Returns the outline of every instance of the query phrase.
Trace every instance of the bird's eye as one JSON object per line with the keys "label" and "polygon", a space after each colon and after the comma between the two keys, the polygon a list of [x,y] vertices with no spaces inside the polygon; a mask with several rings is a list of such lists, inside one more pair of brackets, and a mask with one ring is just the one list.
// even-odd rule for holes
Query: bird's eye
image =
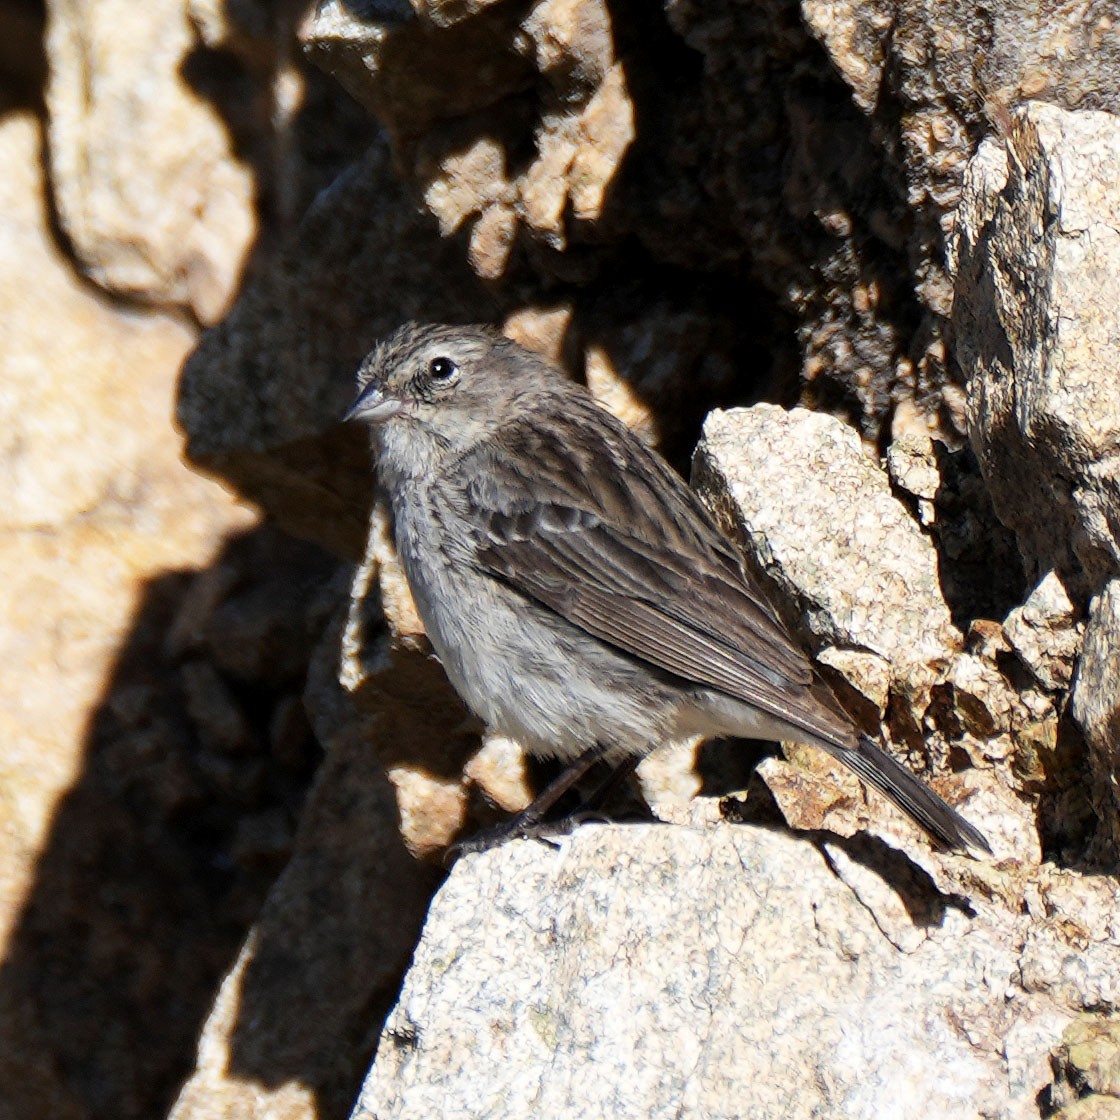
{"label": "bird's eye", "polygon": [[446,384],[456,379],[459,373],[459,368],[455,362],[446,357],[436,357],[430,361],[428,368],[429,377],[434,381]]}

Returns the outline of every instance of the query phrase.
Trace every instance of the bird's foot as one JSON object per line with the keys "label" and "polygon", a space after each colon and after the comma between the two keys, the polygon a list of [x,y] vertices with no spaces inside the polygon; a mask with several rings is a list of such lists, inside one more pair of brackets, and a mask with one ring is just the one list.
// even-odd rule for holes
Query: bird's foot
{"label": "bird's foot", "polygon": [[572,835],[582,823],[606,823],[610,819],[602,813],[583,809],[552,821],[543,821],[534,814],[523,812],[498,825],[484,829],[451,845],[448,850],[449,862],[464,855],[488,851],[501,845],[507,841],[519,839],[537,841],[559,851],[561,844],[556,842]]}

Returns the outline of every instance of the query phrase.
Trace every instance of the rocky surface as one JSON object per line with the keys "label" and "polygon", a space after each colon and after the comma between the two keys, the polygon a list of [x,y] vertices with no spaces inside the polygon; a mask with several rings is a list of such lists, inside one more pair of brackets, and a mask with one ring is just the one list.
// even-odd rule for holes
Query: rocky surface
{"label": "rocky surface", "polygon": [[[6,1116],[138,1115],[178,1070],[197,1025],[196,991],[226,967],[239,907],[252,900],[216,888],[206,843],[190,835],[183,818],[208,795],[189,766],[191,725],[175,709],[176,663],[163,655],[164,635],[193,571],[217,564],[224,535],[251,531],[256,517],[183,466],[170,412],[178,366],[193,343],[193,333],[168,314],[123,314],[80,280],[52,236],[41,176],[40,131],[32,115],[17,110],[0,119],[0,298],[6,330],[0,360],[4,507],[0,552],[4,588],[0,642],[6,667],[0,699],[4,746],[0,767],[0,933],[6,949],[0,980],[0,1096]],[[229,909],[218,914],[215,893]]]}
{"label": "rocky surface", "polygon": [[169,1118],[236,1116],[248,1120],[346,1115],[376,1043],[380,1023],[393,1001],[422,924],[439,872],[417,867],[398,830],[392,785],[372,764],[370,747],[394,731],[358,717],[342,695],[336,679],[337,629],[329,631],[309,694],[314,731],[328,753],[307,800],[294,841],[295,854],[278,878],[237,961],[225,979],[200,1037],[197,1067],[180,1092]]}
{"label": "rocky surface", "polygon": [[1120,121],[1105,113],[1073,113],[1037,103],[1016,120],[1008,137],[985,141],[972,164],[959,214],[955,254],[958,288],[953,317],[957,351],[966,377],[970,435],[1001,519],[1015,531],[1026,563],[1037,579],[1052,569],[1081,597],[1118,572],[1120,553],[1114,522],[1120,487],[1115,454],[1120,421],[1113,385],[1118,372],[1114,341],[1120,328],[1120,315],[1106,288],[1120,265],[1120,205],[1113,174],[1120,161]]}
{"label": "rocky surface", "polygon": [[[377,1048],[360,1109],[372,1114],[486,1114],[486,1083],[554,1114],[878,1114],[906,1098],[951,1115],[1115,1115],[1117,764],[1116,754],[1115,307],[1120,29],[1108,0],[1059,5],[784,0],[646,5],[595,0],[120,4],[0,0],[0,292],[6,492],[5,751],[0,766],[0,1115],[344,1117]],[[376,504],[363,432],[339,429],[356,362],[376,335],[409,317],[487,320],[554,360],[685,471],[710,411],[695,477],[854,716],[990,834],[998,859],[980,864],[937,855],[900,816],[812,751],[740,743],[682,744],[642,763],[638,788],[663,826],[589,828],[560,850],[520,844],[457,864],[437,903],[400,1003],[377,1042],[451,840],[522,806],[547,775],[464,713],[428,648]],[[260,507],[271,526],[182,468],[175,410],[190,463]],[[650,821],[631,790],[617,811]]]}
{"label": "rocky surface", "polygon": [[53,180],[60,223],[87,272],[106,289],[156,303],[186,305],[205,323],[219,318],[227,306],[257,231],[253,171],[235,159],[233,142],[218,111],[192,89],[191,55],[198,47],[184,3],[89,3],[82,0],[59,0],[49,5],[47,49],[51,62],[48,102]]}
{"label": "rocky surface", "polygon": [[[195,1042],[214,993],[291,848],[304,792],[322,752],[310,729],[301,698],[310,652],[343,590],[336,558],[260,525],[260,515],[184,466],[173,416],[179,369],[198,338],[181,302],[213,297],[216,272],[200,263],[178,295],[146,278],[145,310],[115,298],[122,290],[60,235],[56,196],[94,206],[100,226],[91,244],[111,262],[158,257],[163,248],[142,247],[141,231],[191,255],[200,247],[189,227],[199,167],[216,190],[244,177],[226,142],[206,152],[185,143],[190,127],[160,143],[117,143],[152,136],[152,117],[130,132],[124,99],[138,112],[138,90],[181,86],[174,121],[210,112],[157,50],[146,57],[125,16],[54,9],[46,42],[37,4],[0,4],[0,144],[5,172],[0,189],[0,301],[3,323],[0,461],[6,498],[0,547],[5,589],[0,639],[7,666],[0,707],[5,743],[0,769],[0,1113],[6,1116],[163,1116],[193,1062]],[[78,40],[92,32],[96,23],[97,104],[80,105]],[[222,259],[243,253],[241,218],[205,234]],[[58,111],[51,142],[82,146],[83,155],[43,149],[46,103]],[[55,84],[44,97],[42,59],[50,53]],[[242,265],[223,279],[227,299]],[[176,23],[169,31],[184,43],[192,36]],[[116,98],[114,125],[103,115]],[[225,137],[216,118],[208,136]]]}
{"label": "rocky surface", "polygon": [[[1049,1058],[1086,1004],[1114,1010],[1117,993],[1109,975],[1119,962],[1113,882],[1094,900],[1092,929],[1063,926],[1064,875],[1051,871],[1032,888],[1027,912],[1010,902],[1019,886],[1013,862],[990,870],[953,857],[926,871],[902,852],[865,837],[856,842],[709,822],[704,827],[588,826],[558,850],[527,841],[463,861],[434,901],[419,949],[353,1117],[513,1115],[655,1117],[683,1116],[879,1116],[887,1100],[891,1116],[1038,1117],[1037,1099],[1054,1081]],[[1104,1042],[1097,1062],[1080,1050],[1076,1062],[1098,1070],[1093,1085],[1108,1085]],[[1052,986],[1064,969],[1069,981],[1059,994]]]}
{"label": "rocky surface", "polygon": [[1120,852],[1120,581],[1113,580],[1092,600],[1085,628],[1084,645],[1078,665],[1077,680],[1072,695],[1072,708],[1075,718],[1085,730],[1094,777],[1093,788],[1094,807],[1102,823],[1111,853]]}

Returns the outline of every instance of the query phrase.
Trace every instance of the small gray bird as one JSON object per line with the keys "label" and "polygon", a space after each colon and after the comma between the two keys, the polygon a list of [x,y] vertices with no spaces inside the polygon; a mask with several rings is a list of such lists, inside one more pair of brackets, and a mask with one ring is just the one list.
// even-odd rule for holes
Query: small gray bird
{"label": "small gray bird", "polygon": [[694,735],[793,740],[822,748],[880,791],[938,840],[952,848],[990,850],[984,836],[912,774],[856,729],[740,564],[739,556],[693,492],[667,464],[578,386],[536,356],[488,328],[407,324],[375,347],[359,366],[359,396],[345,417],[372,425],[376,468],[391,501],[398,551],[428,636],[458,694],[488,726],[517,740],[533,754],[569,762],[569,770],[517,819],[529,826],[599,758],[616,765],[637,760],[662,743]]}

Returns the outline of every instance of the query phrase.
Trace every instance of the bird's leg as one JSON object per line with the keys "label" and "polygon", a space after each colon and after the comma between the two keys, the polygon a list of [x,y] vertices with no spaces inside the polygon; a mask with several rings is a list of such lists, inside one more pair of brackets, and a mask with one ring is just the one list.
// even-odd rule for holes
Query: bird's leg
{"label": "bird's leg", "polygon": [[[463,854],[488,850],[511,838],[531,838],[547,840],[547,833],[570,831],[570,824],[565,830],[566,821],[556,826],[547,826],[542,823],[545,816],[561,797],[576,785],[603,756],[603,748],[597,744],[581,754],[541,791],[528,806],[508,821],[492,828],[483,830],[464,840],[455,843],[451,848],[452,853]],[[600,789],[611,784],[610,778]],[[578,819],[571,819],[572,824],[579,823]]]}

